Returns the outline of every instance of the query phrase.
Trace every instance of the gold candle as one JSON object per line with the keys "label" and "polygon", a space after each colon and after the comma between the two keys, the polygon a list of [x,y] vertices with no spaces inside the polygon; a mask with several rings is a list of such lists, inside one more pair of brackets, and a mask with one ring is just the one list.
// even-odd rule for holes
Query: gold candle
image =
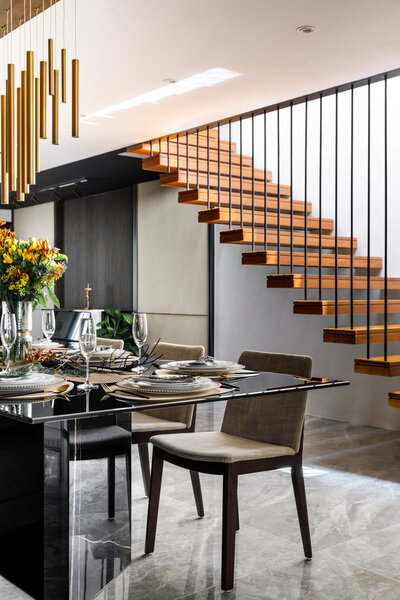
{"label": "gold candle", "polygon": [[22,111],[21,92],[21,88],[17,88],[17,92],[16,96],[17,102],[17,110],[16,114],[17,128],[17,189],[17,201],[24,201],[24,195],[22,191]]}
{"label": "gold candle", "polygon": [[67,103],[66,84],[66,49],[61,49],[61,98],[63,103]]}
{"label": "gold candle", "polygon": [[47,136],[47,61],[41,61],[40,64],[40,137],[45,139]]}
{"label": "gold candle", "polygon": [[73,59],[72,62],[72,137],[79,137],[79,59]]}
{"label": "gold candle", "polygon": [[0,108],[1,118],[1,204],[9,204],[8,181],[8,176],[6,168],[7,156],[7,130],[6,123],[7,125],[6,104],[6,96],[2,94],[1,99],[1,104]]}
{"label": "gold candle", "polygon": [[29,190],[27,180],[27,75],[26,71],[22,71],[21,74],[21,184],[22,192],[26,194]]}
{"label": "gold candle", "polygon": [[33,51],[27,51],[26,55],[27,63],[26,95],[27,99],[27,179],[28,184],[35,184],[35,162],[34,139],[34,103],[35,99],[34,92],[34,55]]}
{"label": "gold candle", "polygon": [[54,69],[53,56],[54,52],[53,43],[53,39],[49,37],[48,42],[48,72],[49,90],[49,94],[53,96],[54,90],[54,74],[53,76]]}
{"label": "gold candle", "polygon": [[40,158],[39,151],[40,135],[39,137],[40,129],[40,95],[39,78],[35,78],[35,171],[39,173],[40,167]]}
{"label": "gold candle", "polygon": [[55,69],[54,72],[54,93],[52,99],[52,143],[58,146],[59,142],[59,70]]}
{"label": "gold candle", "polygon": [[8,181],[9,189],[14,191],[16,189],[15,184],[15,69],[14,64],[8,64],[7,72],[8,76],[6,88],[6,94],[7,98],[6,105],[7,131],[7,157],[6,161],[8,176],[9,174]]}

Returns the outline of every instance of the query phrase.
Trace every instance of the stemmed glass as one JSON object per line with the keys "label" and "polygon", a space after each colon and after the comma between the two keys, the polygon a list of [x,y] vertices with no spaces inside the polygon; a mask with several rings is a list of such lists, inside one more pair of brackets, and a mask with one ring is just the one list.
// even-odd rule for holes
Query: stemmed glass
{"label": "stemmed glass", "polygon": [[134,313],[132,327],[132,334],[135,342],[139,350],[138,362],[138,366],[131,369],[131,371],[140,374],[144,372],[145,368],[140,364],[141,356],[141,350],[143,346],[146,341],[148,333],[147,322],[147,317],[145,313],[138,313]]}
{"label": "stemmed glass", "polygon": [[42,328],[43,334],[46,338],[48,343],[48,352],[50,349],[51,338],[55,331],[55,314],[53,309],[44,309],[42,312]]}
{"label": "stemmed glass", "polygon": [[86,379],[84,383],[76,387],[81,390],[89,390],[98,388],[98,386],[89,382],[89,364],[90,358],[93,354],[96,348],[97,342],[96,323],[94,318],[89,315],[87,316],[82,316],[79,328],[79,341],[81,354],[82,354],[86,361]]}
{"label": "stemmed glass", "polygon": [[10,352],[11,348],[16,341],[17,333],[15,314],[7,313],[3,313],[1,317],[0,328],[1,339],[3,345],[6,349],[7,353],[6,357],[7,364],[6,369],[1,372],[5,373],[11,373],[10,364]]}

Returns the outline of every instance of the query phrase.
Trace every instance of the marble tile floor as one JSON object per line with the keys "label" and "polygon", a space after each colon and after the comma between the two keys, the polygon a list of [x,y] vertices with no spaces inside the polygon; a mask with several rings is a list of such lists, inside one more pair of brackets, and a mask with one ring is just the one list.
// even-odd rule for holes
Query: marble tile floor
{"label": "marble tile floor", "polygon": [[[100,594],[95,600],[396,600],[400,600],[400,432],[385,430],[324,419],[308,417],[306,425],[304,458],[307,494],[314,556],[311,561],[304,560],[289,471],[285,470],[244,476],[239,479],[240,531],[237,535],[236,578],[235,589],[228,594],[220,591],[221,479],[215,476],[201,475],[206,514],[203,519],[197,519],[188,472],[167,465],[164,474],[157,541],[154,555],[143,555],[146,507],[136,452],[134,448],[133,527],[133,564]],[[223,409],[221,405],[199,407],[198,429],[210,429],[219,426]],[[30,600],[27,596],[0,578],[0,598],[10,600]]]}

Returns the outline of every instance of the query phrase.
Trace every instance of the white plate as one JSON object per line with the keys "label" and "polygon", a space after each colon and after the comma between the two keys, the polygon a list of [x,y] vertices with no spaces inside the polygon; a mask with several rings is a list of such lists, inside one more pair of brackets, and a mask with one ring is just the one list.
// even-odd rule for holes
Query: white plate
{"label": "white plate", "polygon": [[64,377],[39,373],[33,373],[24,377],[13,379],[6,379],[0,380],[0,394],[8,393],[11,389],[19,392],[31,390],[40,390],[60,384],[64,381]]}
{"label": "white plate", "polygon": [[183,386],[169,384],[163,388],[156,386],[149,385],[148,387],[136,384],[129,379],[122,380],[115,385],[121,388],[134,394],[136,392],[144,392],[152,394],[158,394],[181,395],[187,394],[210,390],[219,387],[219,383],[206,378],[202,378],[199,382],[190,386],[189,385]]}
{"label": "white plate", "polygon": [[[34,348],[41,349],[46,349],[49,347],[49,343],[45,340],[37,340],[32,343],[32,347]],[[57,342],[50,342],[50,349],[61,348],[65,347],[61,343]]]}
{"label": "white plate", "polygon": [[200,366],[198,361],[173,361],[168,363],[163,364],[161,368],[166,370],[189,374],[207,374],[230,373],[243,369],[244,365],[228,361],[216,361],[215,363],[208,365]]}

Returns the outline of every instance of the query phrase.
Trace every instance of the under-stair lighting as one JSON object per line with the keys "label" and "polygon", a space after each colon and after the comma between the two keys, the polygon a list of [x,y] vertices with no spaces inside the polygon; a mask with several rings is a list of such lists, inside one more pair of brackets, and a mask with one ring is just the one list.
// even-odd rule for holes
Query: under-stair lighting
{"label": "under-stair lighting", "polygon": [[90,114],[81,117],[81,122],[84,123],[97,117],[105,117],[111,113],[132,108],[147,103],[155,103],[167,97],[183,94],[199,88],[212,86],[234,78],[240,75],[239,73],[222,68],[213,68],[186,78],[145,93],[120,103],[112,105]]}

